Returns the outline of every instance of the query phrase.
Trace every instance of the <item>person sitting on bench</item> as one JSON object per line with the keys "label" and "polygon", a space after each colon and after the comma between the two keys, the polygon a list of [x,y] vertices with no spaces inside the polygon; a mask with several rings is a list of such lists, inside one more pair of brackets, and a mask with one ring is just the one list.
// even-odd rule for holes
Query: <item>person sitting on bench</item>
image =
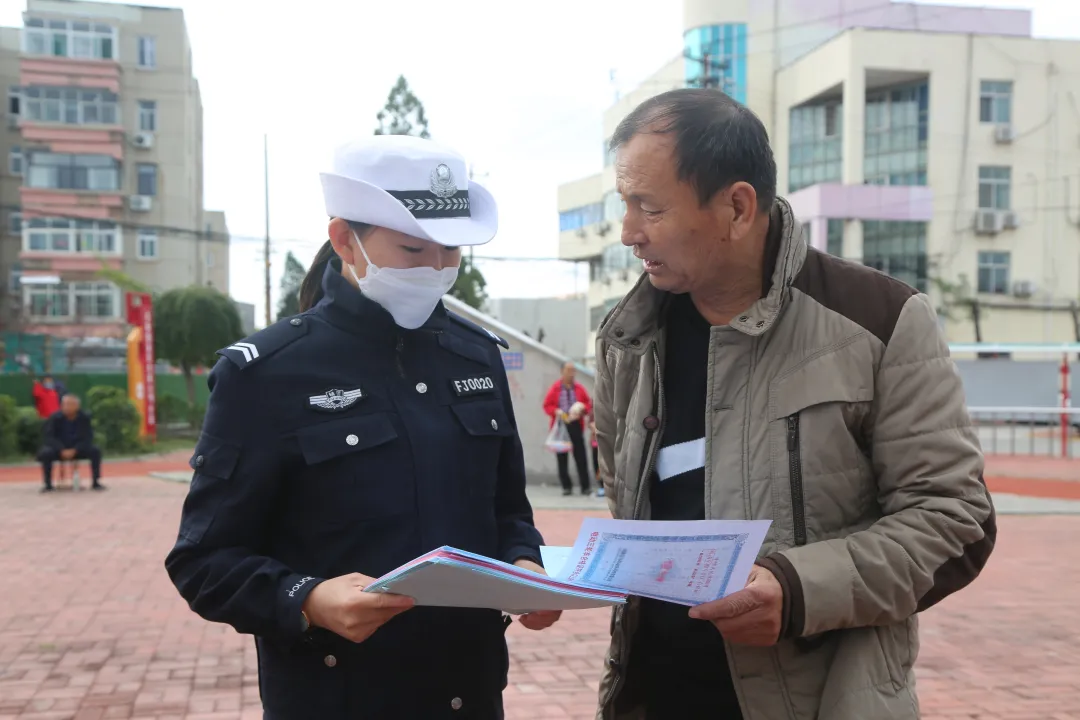
{"label": "person sitting on bench", "polygon": [[42,465],[44,477],[44,487],[42,492],[52,491],[52,466],[56,461],[89,460],[91,465],[92,479],[92,490],[105,490],[104,486],[100,484],[102,455],[100,449],[93,444],[93,432],[89,415],[81,410],[81,402],[77,395],[68,394],[63,397],[60,410],[52,414],[44,424],[44,445],[37,456]]}

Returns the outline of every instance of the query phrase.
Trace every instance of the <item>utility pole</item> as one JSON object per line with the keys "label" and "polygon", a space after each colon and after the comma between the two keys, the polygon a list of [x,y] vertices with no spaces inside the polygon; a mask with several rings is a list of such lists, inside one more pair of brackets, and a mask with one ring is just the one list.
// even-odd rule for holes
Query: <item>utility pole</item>
{"label": "utility pole", "polygon": [[268,135],[264,133],[264,178],[265,200],[265,239],[264,243],[265,261],[265,321],[267,327],[271,324],[271,264],[269,210],[269,186],[268,163]]}

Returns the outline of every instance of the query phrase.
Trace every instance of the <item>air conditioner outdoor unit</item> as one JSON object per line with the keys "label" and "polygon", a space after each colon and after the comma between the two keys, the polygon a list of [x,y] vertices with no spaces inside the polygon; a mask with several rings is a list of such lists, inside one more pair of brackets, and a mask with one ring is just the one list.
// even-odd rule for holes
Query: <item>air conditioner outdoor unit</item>
{"label": "air conditioner outdoor unit", "polygon": [[1003,228],[1003,214],[996,210],[981,210],[976,213],[974,227],[976,234],[991,235],[999,233]]}
{"label": "air conditioner outdoor unit", "polygon": [[154,137],[153,133],[145,132],[140,132],[133,135],[132,139],[132,143],[135,147],[142,148],[152,148],[154,144]]}
{"label": "air conditioner outdoor unit", "polygon": [[1010,124],[1003,124],[995,126],[994,130],[994,138],[996,143],[1001,144],[1010,144],[1015,138],[1015,132],[1013,126]]}
{"label": "air conditioner outdoor unit", "polygon": [[145,212],[150,210],[152,206],[152,200],[151,196],[139,195],[133,195],[129,197],[129,206],[130,210],[140,212]]}
{"label": "air conditioner outdoor unit", "polygon": [[1035,285],[1033,281],[1027,280],[1021,280],[1013,283],[1012,292],[1013,295],[1018,298],[1025,299],[1032,297],[1035,292]]}
{"label": "air conditioner outdoor unit", "polygon": [[1007,211],[1002,214],[1002,224],[1005,229],[1015,229],[1019,227],[1019,218],[1017,213],[1012,211]]}
{"label": "air conditioner outdoor unit", "polygon": [[577,236],[582,239],[586,239],[587,237],[587,232],[585,228],[579,228],[576,232]]}

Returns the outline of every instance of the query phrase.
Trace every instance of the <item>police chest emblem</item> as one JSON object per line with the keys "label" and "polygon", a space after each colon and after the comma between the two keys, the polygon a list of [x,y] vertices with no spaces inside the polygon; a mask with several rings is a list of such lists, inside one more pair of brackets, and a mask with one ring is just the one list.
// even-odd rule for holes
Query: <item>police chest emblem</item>
{"label": "police chest emblem", "polygon": [[359,388],[351,390],[331,389],[319,395],[314,395],[309,398],[309,405],[315,409],[329,411],[338,411],[346,409],[363,397],[362,390]]}
{"label": "police chest emblem", "polygon": [[458,190],[453,174],[449,167],[445,164],[440,164],[432,171],[431,176],[430,188],[432,193],[437,197],[442,198],[448,198],[456,194]]}
{"label": "police chest emblem", "polygon": [[452,389],[458,397],[463,397],[487,393],[493,393],[495,389],[495,385],[491,376],[476,376],[470,378],[458,379],[450,381]]}

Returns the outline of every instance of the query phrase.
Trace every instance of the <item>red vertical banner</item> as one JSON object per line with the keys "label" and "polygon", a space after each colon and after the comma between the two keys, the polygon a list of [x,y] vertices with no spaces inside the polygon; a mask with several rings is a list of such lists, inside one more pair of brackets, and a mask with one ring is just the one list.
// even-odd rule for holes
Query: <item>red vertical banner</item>
{"label": "red vertical banner", "polygon": [[141,330],[137,352],[137,368],[129,368],[129,377],[138,376],[140,387],[137,391],[138,399],[133,398],[142,416],[142,425],[140,436],[152,438],[156,438],[156,396],[154,340],[152,299],[149,294],[128,292],[126,298],[127,322]]}

